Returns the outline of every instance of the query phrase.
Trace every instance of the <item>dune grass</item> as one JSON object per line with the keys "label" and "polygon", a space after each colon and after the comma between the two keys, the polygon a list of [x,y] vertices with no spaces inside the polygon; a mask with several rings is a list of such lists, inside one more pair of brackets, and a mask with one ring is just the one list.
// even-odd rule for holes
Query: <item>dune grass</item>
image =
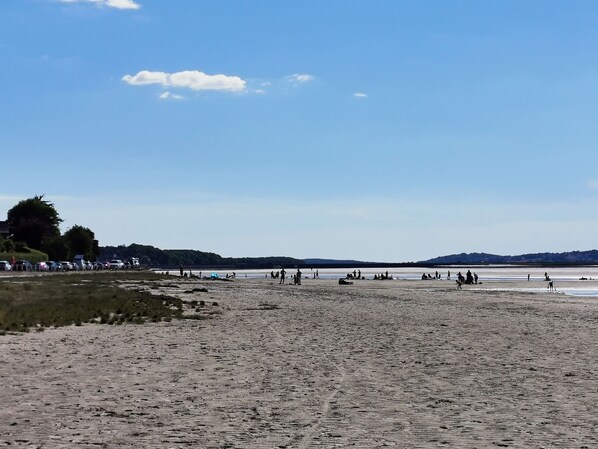
{"label": "dune grass", "polygon": [[153,295],[145,291],[126,290],[118,286],[119,281],[134,281],[157,280],[161,276],[156,274],[147,272],[112,273],[111,272],[68,275],[53,275],[33,277],[19,277],[0,279],[0,334],[10,332],[26,332],[32,329],[41,330],[45,328],[72,325],[80,325],[87,322],[110,324],[137,323],[167,321],[181,316],[183,305],[182,300],[162,295]]}

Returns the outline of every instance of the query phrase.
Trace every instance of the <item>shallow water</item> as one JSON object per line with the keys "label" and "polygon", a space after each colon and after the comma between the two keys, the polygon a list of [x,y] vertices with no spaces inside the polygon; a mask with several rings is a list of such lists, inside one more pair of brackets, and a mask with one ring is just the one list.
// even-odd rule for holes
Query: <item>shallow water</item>
{"label": "shallow water", "polygon": [[[440,278],[439,282],[447,282],[448,270],[451,275],[450,279],[452,283],[460,271],[464,276],[468,269],[477,274],[480,282],[526,282],[529,274],[529,287],[514,287],[506,284],[504,288],[497,287],[490,290],[509,291],[546,292],[547,284],[543,273],[547,273],[554,282],[558,292],[573,296],[598,297],[598,287],[593,289],[594,285],[583,285],[589,281],[598,281],[598,266],[547,268],[537,267],[532,268],[516,266],[469,266],[452,266],[438,271]],[[436,270],[424,267],[390,268],[366,268],[354,267],[355,271],[361,270],[361,276],[367,280],[372,280],[376,276],[387,272],[393,281],[420,281],[423,273],[435,276]],[[335,269],[302,269],[302,275],[304,279],[313,279],[317,276],[321,279],[341,279],[354,270],[333,268]],[[258,269],[260,270],[237,270],[233,273],[238,277],[253,279],[262,279],[269,278],[271,270]],[[213,273],[222,278],[232,275],[233,271],[211,270],[184,270],[194,275],[209,276]],[[291,277],[297,270],[293,268],[287,268],[287,277]],[[169,274],[179,276],[179,270],[170,270]],[[568,285],[562,287],[558,285],[563,282]],[[166,272],[162,268],[155,271]]]}

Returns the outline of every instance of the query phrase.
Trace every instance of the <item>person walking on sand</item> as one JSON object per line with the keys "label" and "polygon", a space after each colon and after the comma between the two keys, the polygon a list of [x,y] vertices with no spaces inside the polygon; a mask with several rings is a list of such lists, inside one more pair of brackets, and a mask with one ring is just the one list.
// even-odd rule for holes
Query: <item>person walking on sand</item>
{"label": "person walking on sand", "polygon": [[286,272],[284,268],[283,267],[280,271],[280,280],[279,284],[284,284],[285,282],[285,276]]}
{"label": "person walking on sand", "polygon": [[180,275],[182,278],[184,273],[183,266],[181,263],[179,267]]}
{"label": "person walking on sand", "polygon": [[299,268],[297,269],[296,278],[296,283],[299,285],[301,285],[301,276],[302,274]]}

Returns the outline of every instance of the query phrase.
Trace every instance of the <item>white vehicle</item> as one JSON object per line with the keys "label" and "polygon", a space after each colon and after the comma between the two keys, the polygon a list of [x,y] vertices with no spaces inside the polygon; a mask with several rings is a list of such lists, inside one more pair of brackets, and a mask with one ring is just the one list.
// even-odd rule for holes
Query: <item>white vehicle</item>
{"label": "white vehicle", "polygon": [[12,269],[12,268],[11,264],[7,261],[0,261],[0,271],[11,271]]}
{"label": "white vehicle", "polygon": [[73,264],[77,270],[82,270],[86,268],[86,263],[83,255],[76,255],[73,260]]}
{"label": "white vehicle", "polygon": [[109,262],[109,269],[114,270],[119,270],[124,268],[124,263],[119,259],[114,259]]}
{"label": "white vehicle", "polygon": [[60,263],[62,271],[71,271],[75,269],[72,263],[67,261],[61,261]]}

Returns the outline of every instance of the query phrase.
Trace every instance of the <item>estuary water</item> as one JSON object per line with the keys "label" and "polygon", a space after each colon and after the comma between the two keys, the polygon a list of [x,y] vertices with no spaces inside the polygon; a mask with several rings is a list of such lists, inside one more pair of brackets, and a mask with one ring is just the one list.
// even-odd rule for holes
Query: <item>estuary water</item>
{"label": "estuary water", "polygon": [[[434,279],[427,282],[454,282],[460,271],[464,276],[468,269],[478,275],[478,281],[482,284],[491,282],[493,286],[485,286],[484,290],[543,292],[547,289],[546,273],[553,282],[557,291],[569,295],[591,297],[598,297],[598,265],[571,267],[537,267],[507,266],[461,266],[447,266],[439,269],[423,267],[379,268],[374,267],[330,268],[317,269],[307,268],[300,269],[304,280],[317,279],[337,280],[355,272],[365,280],[373,280],[378,276],[388,274],[389,281],[400,281],[421,282],[423,274],[429,274],[434,278],[437,270],[440,279]],[[238,278],[259,279],[270,279],[271,270],[260,269],[256,270],[193,270],[185,269],[185,273],[204,277],[213,275],[223,278],[234,275]],[[286,267],[287,277],[292,279],[292,275],[296,273],[296,268]],[[179,276],[179,270],[169,270],[167,274]],[[167,270],[156,268],[159,273]]]}

